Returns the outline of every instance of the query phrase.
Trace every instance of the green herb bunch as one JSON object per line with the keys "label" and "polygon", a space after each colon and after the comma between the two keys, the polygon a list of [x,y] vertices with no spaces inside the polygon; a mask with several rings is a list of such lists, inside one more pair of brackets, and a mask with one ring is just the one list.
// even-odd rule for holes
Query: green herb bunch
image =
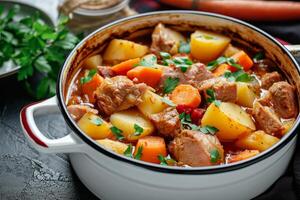
{"label": "green herb bunch", "polygon": [[[68,17],[61,16],[56,26],[52,27],[46,24],[41,20],[38,12],[30,16],[16,20],[15,16],[21,8],[17,5],[10,9],[7,14],[4,14],[4,9],[0,4],[0,66],[2,66],[4,62],[11,60],[18,66],[20,67],[18,74],[18,80],[23,81],[28,92],[37,99],[53,96],[56,90],[56,85],[57,75],[64,62],[66,56],[71,49],[73,49],[79,40],[78,38],[67,30],[65,26],[68,21]],[[36,75],[43,78],[39,79],[37,84],[30,83],[29,78]]]}

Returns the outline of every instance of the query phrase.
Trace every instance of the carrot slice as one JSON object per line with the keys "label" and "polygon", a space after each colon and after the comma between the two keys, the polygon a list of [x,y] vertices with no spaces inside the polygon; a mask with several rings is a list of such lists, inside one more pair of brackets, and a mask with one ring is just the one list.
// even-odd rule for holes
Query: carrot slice
{"label": "carrot slice", "polygon": [[133,79],[137,79],[137,81],[141,83],[145,83],[150,86],[153,87],[155,87],[160,81],[162,74],[162,70],[157,68],[147,67],[141,66],[137,66],[139,67],[136,67],[127,72],[127,74],[128,78]]}
{"label": "carrot slice", "polygon": [[141,160],[153,163],[160,163],[160,161],[158,158],[159,155],[166,156],[167,156],[167,151],[165,142],[163,138],[162,137],[154,136],[147,136],[139,139],[135,148],[134,156],[136,156],[140,147],[141,151]]}
{"label": "carrot slice", "polygon": [[[235,54],[230,58],[233,58],[237,63],[238,64],[242,66],[245,71],[249,70],[253,65],[253,62],[251,58],[243,51],[239,51],[239,52]],[[234,67],[235,70],[231,69],[231,71],[236,71],[236,67],[235,69]]]}
{"label": "carrot slice", "polygon": [[241,161],[252,157],[260,153],[259,152],[258,150],[245,150],[243,151],[242,151],[235,155],[231,155],[228,160],[228,163],[231,163]]}
{"label": "carrot slice", "polygon": [[213,75],[216,77],[222,76],[226,71],[231,69],[231,66],[225,63],[224,63],[220,65],[213,71]]}
{"label": "carrot slice", "polygon": [[190,85],[182,84],[176,87],[171,94],[170,98],[175,104],[180,105],[185,105],[193,108],[197,108],[201,102],[201,97],[197,89]]}
{"label": "carrot slice", "polygon": [[91,103],[95,103],[96,100],[94,96],[94,92],[97,88],[98,87],[100,86],[103,80],[103,79],[99,74],[95,74],[89,82],[82,84],[82,92],[88,96],[90,104]]}
{"label": "carrot slice", "polygon": [[118,75],[126,75],[126,73],[130,70],[136,65],[140,62],[140,58],[136,58],[134,59],[130,59],[126,61],[125,61],[113,66],[112,67],[111,69]]}

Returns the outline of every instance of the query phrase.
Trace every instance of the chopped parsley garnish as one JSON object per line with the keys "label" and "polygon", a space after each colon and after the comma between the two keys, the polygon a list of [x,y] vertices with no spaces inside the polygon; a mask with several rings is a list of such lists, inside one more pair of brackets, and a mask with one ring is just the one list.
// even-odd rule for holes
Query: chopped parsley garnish
{"label": "chopped parsley garnish", "polygon": [[160,56],[164,59],[170,59],[171,57],[171,55],[169,53],[165,52],[160,52]]}
{"label": "chopped parsley garnish", "polygon": [[95,69],[91,69],[91,71],[90,69],[88,73],[84,78],[83,76],[80,80],[81,84],[83,84],[87,83],[92,80],[93,76],[97,73],[97,70]]}
{"label": "chopped parsley garnish", "polygon": [[191,121],[191,117],[190,114],[188,114],[184,112],[182,112],[179,116],[179,118],[181,122],[181,123],[184,127],[192,130],[199,131],[200,129],[200,127],[196,125],[191,123],[192,119]]}
{"label": "chopped parsley garnish", "polygon": [[142,134],[144,130],[142,127],[137,124],[134,124],[134,130],[135,128],[134,136],[138,136]]}
{"label": "chopped parsley garnish", "polygon": [[190,53],[190,44],[191,43],[187,42],[180,41],[180,44],[178,50],[179,53],[186,53],[186,54]]}
{"label": "chopped parsley garnish", "polygon": [[114,135],[115,135],[118,140],[123,140],[125,137],[122,135],[123,131],[118,128],[114,126],[113,125],[110,129]]}
{"label": "chopped parsley garnish", "polygon": [[173,78],[169,77],[165,80],[164,85],[164,90],[163,88],[164,93],[168,94],[169,93],[170,93],[175,89],[179,82],[179,78]]}
{"label": "chopped parsley garnish", "polygon": [[90,121],[91,122],[97,126],[99,126],[103,124],[103,120],[99,117],[95,117],[93,118],[88,118]]}
{"label": "chopped parsley garnish", "polygon": [[218,150],[216,149],[212,149],[214,150],[210,151],[210,159],[211,163],[215,163],[219,161],[218,160],[220,159],[220,154]]}
{"label": "chopped parsley garnish", "polygon": [[255,56],[254,54],[253,60],[256,61],[261,60],[265,58],[265,56],[263,52],[261,52],[257,53]]}
{"label": "chopped parsley garnish", "polygon": [[189,58],[185,57],[175,57],[172,61],[174,62],[175,66],[176,67],[180,68],[182,72],[186,72],[187,70],[193,63]]}
{"label": "chopped parsley garnish", "polygon": [[202,127],[201,126],[200,131],[205,134],[211,134],[213,135],[220,130],[216,129],[218,128],[209,125],[207,125]]}
{"label": "chopped parsley garnish", "polygon": [[154,55],[150,55],[152,56],[148,56],[143,58],[142,59],[139,64],[139,66],[147,66],[151,67],[155,65],[157,62],[157,57]]}
{"label": "chopped parsley garnish", "polygon": [[250,75],[243,70],[239,70],[235,72],[226,71],[224,74],[224,77],[230,81],[243,82],[249,82],[253,81],[254,77]]}
{"label": "chopped parsley garnish", "polygon": [[172,107],[175,107],[177,105],[175,104],[167,97],[163,97],[162,99],[161,97],[162,102],[163,102],[168,105]]}
{"label": "chopped parsley garnish", "polygon": [[132,148],[133,150],[132,144],[129,144],[127,148],[124,152],[123,154],[127,157],[133,158],[131,157],[133,157],[132,154]]}
{"label": "chopped parsley garnish", "polygon": [[243,69],[243,67],[241,65],[237,64],[235,60],[233,58],[229,58],[222,56],[217,59],[208,63],[207,65],[207,69],[211,71],[215,70],[220,64],[226,63],[231,66],[235,68],[241,70],[239,69]]}
{"label": "chopped parsley garnish", "polygon": [[141,156],[142,156],[143,146],[142,146],[138,147],[138,149],[136,155],[134,157],[135,159],[140,160]]}
{"label": "chopped parsley garnish", "polygon": [[160,154],[159,156],[158,154],[158,158],[160,161],[160,165],[163,165],[168,166],[167,162],[165,158],[165,157]]}
{"label": "chopped parsley garnish", "polygon": [[208,89],[207,88],[206,93],[209,97],[207,98],[207,102],[212,103],[214,103],[218,108],[221,104],[221,101],[216,99],[215,94],[213,90],[214,89]]}

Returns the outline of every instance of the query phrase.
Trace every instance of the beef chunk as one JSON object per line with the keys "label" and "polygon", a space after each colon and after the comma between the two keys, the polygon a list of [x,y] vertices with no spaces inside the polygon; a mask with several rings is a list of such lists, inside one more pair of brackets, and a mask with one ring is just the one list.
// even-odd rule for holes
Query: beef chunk
{"label": "beef chunk", "polygon": [[298,113],[298,110],[293,85],[292,87],[289,83],[282,81],[280,82],[274,83],[269,89],[272,99],[272,104],[273,102],[275,112],[281,117],[284,118],[289,118],[296,117]]}
{"label": "beef chunk", "polygon": [[166,79],[170,77],[171,78],[179,78],[180,82],[179,84],[190,84],[197,88],[201,87],[201,82],[205,80],[213,78],[213,76],[211,72],[207,70],[204,64],[200,63],[196,63],[189,67],[186,72],[182,72],[179,68],[175,68],[163,66],[160,66],[163,72],[159,86],[159,88],[163,88],[163,85]]}
{"label": "beef chunk", "polygon": [[98,66],[97,68],[101,76],[102,75],[104,77],[113,77],[114,75],[114,73],[110,66]]}
{"label": "beef chunk", "polygon": [[263,106],[258,102],[255,102],[253,106],[253,116],[256,122],[260,127],[263,130],[267,133],[271,135],[279,134],[283,129],[283,126],[276,114],[272,111],[269,107]]}
{"label": "beef chunk", "polygon": [[171,108],[167,108],[161,112],[156,114],[152,114],[150,118],[152,118],[151,119],[158,131],[160,135],[161,135],[166,138],[172,138],[172,139],[180,132],[181,126],[180,122],[179,115],[176,109],[169,107]]}
{"label": "beef chunk", "polygon": [[232,82],[224,81],[226,82],[219,82],[214,85],[213,85],[212,89],[214,90],[216,99],[226,102],[236,102],[237,98],[237,87],[236,83]]}
{"label": "beef chunk", "polygon": [[71,117],[76,121],[77,121],[85,114],[89,112],[94,114],[98,114],[98,111],[97,110],[85,105],[70,105],[67,107],[69,114],[70,112]]}
{"label": "beef chunk", "polygon": [[106,78],[101,85],[97,89],[95,93],[96,95],[97,102],[99,109],[107,115],[109,115],[117,111],[125,110],[138,104],[141,102],[141,97],[144,93],[148,87],[143,83],[135,84],[125,76],[116,76],[112,78]]}
{"label": "beef chunk", "polygon": [[175,35],[180,34],[176,32],[168,28],[167,28],[162,24],[158,24],[155,28],[152,34],[152,38],[151,51],[157,55],[159,55],[159,53],[160,51],[167,52],[171,54],[176,54],[178,51],[178,42],[179,42]]}
{"label": "beef chunk", "polygon": [[[208,166],[218,164],[223,161],[224,151],[222,146],[217,137],[209,134],[204,134],[200,132],[189,130],[184,130],[176,136],[174,140],[169,143],[168,148],[173,157],[180,163],[195,167],[198,166]],[[211,162],[211,152],[217,150],[221,158],[215,163]]]}
{"label": "beef chunk", "polygon": [[266,90],[270,88],[275,82],[278,82],[282,80],[282,79],[281,75],[278,72],[274,71],[276,72],[267,73],[262,76],[261,79],[262,88],[266,89]]}
{"label": "beef chunk", "polygon": [[220,77],[215,77],[217,78],[212,78],[201,82],[199,87],[198,88],[199,90],[204,92],[205,94],[207,89],[212,89],[214,90],[216,99],[226,102],[236,102],[237,98],[237,86],[235,82],[230,82],[225,79],[226,78]]}

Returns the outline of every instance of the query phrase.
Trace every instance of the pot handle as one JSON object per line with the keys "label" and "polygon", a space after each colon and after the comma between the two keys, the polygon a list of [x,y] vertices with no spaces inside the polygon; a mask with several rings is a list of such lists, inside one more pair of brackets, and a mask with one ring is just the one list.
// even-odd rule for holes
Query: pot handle
{"label": "pot handle", "polygon": [[300,45],[285,45],[286,48],[291,52],[293,56],[298,57],[300,57]]}
{"label": "pot handle", "polygon": [[34,116],[39,115],[59,112],[58,105],[57,106],[56,96],[51,98],[44,101],[30,104],[26,106],[21,110],[20,115],[20,121],[25,135],[35,148],[40,151],[47,153],[64,153],[79,152],[83,152],[85,144],[81,142],[71,133],[61,138],[57,139],[52,139],[48,138],[43,134],[41,133],[36,124]]}

